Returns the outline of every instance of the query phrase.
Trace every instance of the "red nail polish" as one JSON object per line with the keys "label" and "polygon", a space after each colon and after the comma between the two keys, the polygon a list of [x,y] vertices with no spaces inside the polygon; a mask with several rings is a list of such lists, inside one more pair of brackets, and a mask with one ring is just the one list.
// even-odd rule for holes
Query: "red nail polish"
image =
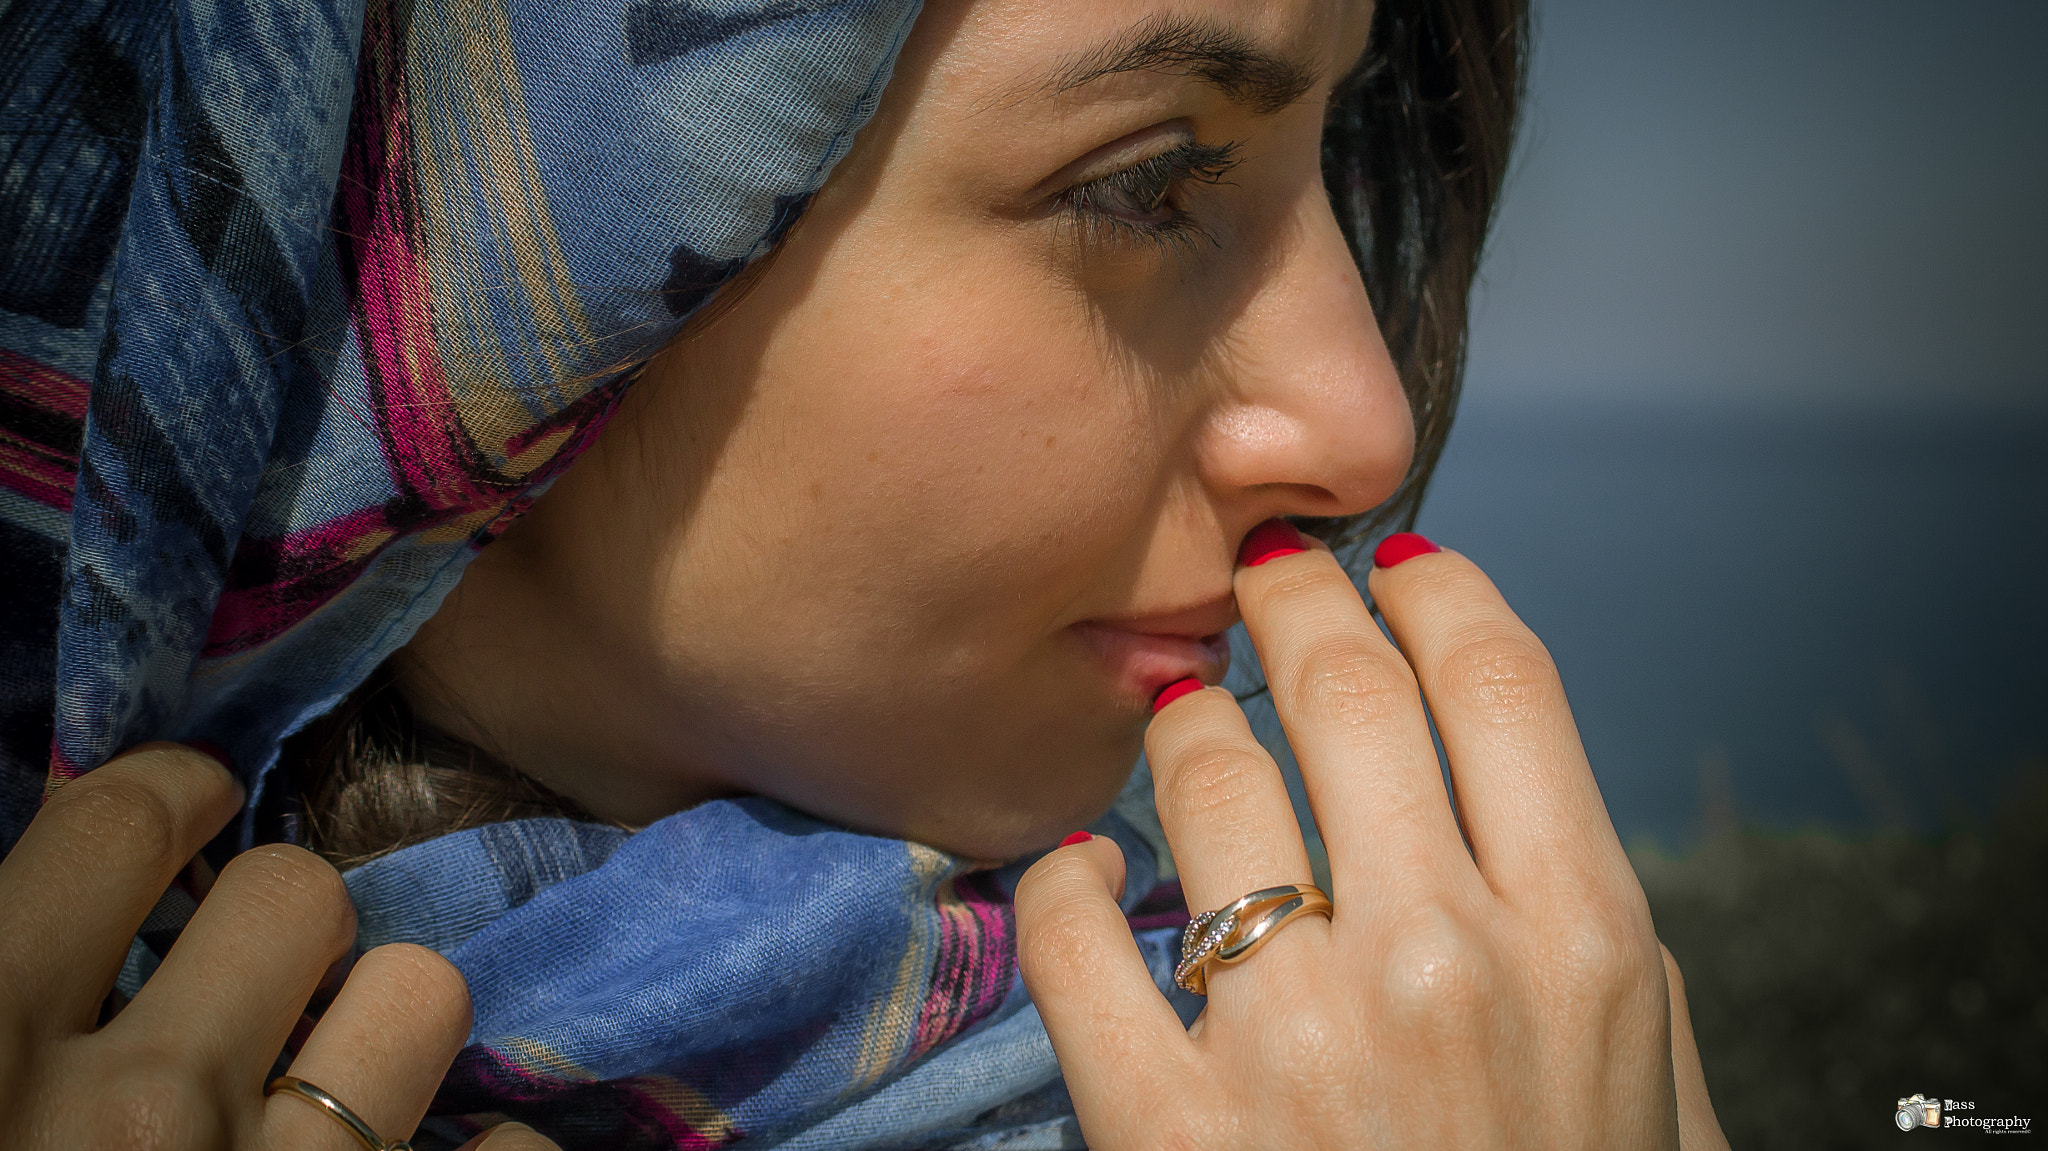
{"label": "red nail polish", "polygon": [[1389,536],[1378,545],[1374,552],[1374,565],[1380,568],[1390,568],[1417,556],[1440,552],[1440,547],[1422,535],[1410,532],[1403,532]]}
{"label": "red nail polish", "polygon": [[1059,847],[1065,847],[1091,840],[1093,836],[1084,829],[1070,834],[1060,841]]}
{"label": "red nail polish", "polygon": [[1248,534],[1240,548],[1238,564],[1245,567],[1257,566],[1270,560],[1308,550],[1306,541],[1294,526],[1279,518],[1273,518],[1259,524]]}
{"label": "red nail polish", "polygon": [[1198,678],[1189,677],[1174,682],[1162,689],[1153,701],[1152,709],[1155,714],[1179,698],[1200,690],[1205,686]]}

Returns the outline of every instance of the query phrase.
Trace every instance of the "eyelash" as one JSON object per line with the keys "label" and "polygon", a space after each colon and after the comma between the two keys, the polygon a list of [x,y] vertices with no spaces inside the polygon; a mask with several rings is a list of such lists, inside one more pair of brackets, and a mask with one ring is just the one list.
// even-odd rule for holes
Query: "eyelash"
{"label": "eyelash", "polygon": [[[1186,248],[1197,238],[1215,241],[1187,210],[1172,202],[1172,193],[1188,180],[1217,185],[1239,162],[1239,145],[1233,141],[1212,146],[1191,141],[1099,178],[1068,189],[1059,196],[1060,207],[1077,226],[1086,242],[1112,242],[1134,239],[1171,248]],[[1158,220],[1135,220],[1125,213],[1168,213]]]}

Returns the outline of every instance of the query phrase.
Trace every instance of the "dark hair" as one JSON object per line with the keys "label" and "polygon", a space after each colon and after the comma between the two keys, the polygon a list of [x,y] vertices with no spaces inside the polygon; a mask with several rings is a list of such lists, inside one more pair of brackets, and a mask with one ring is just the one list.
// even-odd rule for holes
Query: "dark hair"
{"label": "dark hair", "polygon": [[[1411,527],[1451,428],[1463,367],[1469,294],[1509,160],[1522,96],[1528,37],[1526,0],[1380,0],[1366,57],[1333,98],[1323,137],[1324,177],[1409,401],[1418,439],[1413,465],[1394,496],[1375,510],[1356,517],[1300,521],[1346,555],[1389,527]],[[538,815],[591,816],[490,754],[417,721],[387,670],[382,667],[337,708],[286,743],[283,762],[300,794],[302,840],[343,867],[457,828]]]}
{"label": "dark hair", "polygon": [[1366,57],[1333,100],[1322,137],[1324,180],[1361,272],[1384,340],[1400,375],[1416,426],[1416,453],[1409,472],[1393,497],[1364,516],[1302,521],[1300,526],[1340,548],[1363,543],[1389,527],[1410,528],[1449,435],[1462,380],[1470,291],[1505,178],[1523,96],[1529,33],[1527,0],[1380,0]]}

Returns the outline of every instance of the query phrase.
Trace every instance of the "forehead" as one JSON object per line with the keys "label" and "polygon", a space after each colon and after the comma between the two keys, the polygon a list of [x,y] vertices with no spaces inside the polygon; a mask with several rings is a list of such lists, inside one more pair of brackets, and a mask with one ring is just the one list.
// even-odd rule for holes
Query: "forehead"
{"label": "forehead", "polygon": [[1167,77],[1182,76],[1213,83],[1240,102],[1255,105],[1292,86],[1296,97],[1316,83],[1341,78],[1363,51],[1374,6],[1369,0],[977,0],[946,54],[970,73],[974,86],[1016,102],[1057,98],[1067,102],[1108,99]]}

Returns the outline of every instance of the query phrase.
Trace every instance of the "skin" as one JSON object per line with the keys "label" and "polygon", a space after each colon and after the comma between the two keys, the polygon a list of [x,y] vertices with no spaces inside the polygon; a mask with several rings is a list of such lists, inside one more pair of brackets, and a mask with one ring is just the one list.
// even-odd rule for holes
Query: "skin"
{"label": "skin", "polygon": [[[1370,588],[1394,638],[1389,642],[1328,550],[1314,547],[1237,572],[1236,587],[1330,854],[1333,914],[1292,920],[1243,963],[1208,967],[1208,1007],[1187,1030],[1156,991],[1116,902],[1124,863],[1114,842],[1096,839],[1052,852],[1029,870],[1018,890],[1020,965],[1055,1047],[1091,1148],[1535,1147],[1726,1148],[1706,1092],[1674,964],[1655,938],[1641,889],[1608,821],[1550,657],[1475,566],[1453,552],[1428,553],[1370,574]],[[1157,776],[1158,805],[1191,907],[1218,907],[1249,890],[1308,877],[1308,862],[1279,773],[1227,692],[1207,688],[1172,702],[1150,726],[1145,746]],[[1454,816],[1428,731],[1432,714],[1442,735],[1460,808]]]}
{"label": "skin", "polygon": [[[410,649],[400,682],[422,713],[603,815],[638,825],[712,795],[755,792],[846,824],[992,859],[1042,847],[1101,812],[1134,764],[1151,694],[1186,673],[1218,681],[1221,665],[1103,660],[1076,624],[1212,635],[1234,622],[1230,564],[1240,538],[1269,516],[1362,513],[1392,494],[1413,452],[1410,414],[1320,180],[1319,141],[1325,96],[1362,48],[1370,9],[1360,5],[1219,3],[1198,8],[1320,77],[1293,105],[1261,115],[1194,77],[1153,72],[1114,76],[1066,93],[1047,90],[1048,70],[1175,8],[1157,3],[931,5],[906,47],[888,101],[774,261],[730,309],[658,358],[595,446],[506,538],[486,551]],[[1241,162],[1215,187],[1189,180],[1171,193],[1211,236],[1172,247],[1136,238],[1089,238],[1057,200],[1076,180],[1187,139],[1238,143]]]}
{"label": "skin", "polygon": [[[183,933],[139,995],[102,1027],[97,1020],[135,933],[161,893],[242,805],[242,789],[219,763],[187,747],[154,743],[134,750],[62,789],[45,805],[0,867],[0,989],[0,1145],[28,1150],[86,1147],[141,1151],[224,1148],[347,1151],[361,1146],[335,1122],[295,1095],[264,1096],[262,1084],[306,1005],[316,995],[327,1007],[288,1072],[328,1089],[386,1137],[410,1135],[470,1028],[470,1001],[461,975],[434,951],[403,943],[372,949],[344,973],[336,967],[354,945],[355,916],[337,872],[313,854],[289,845],[260,846],[224,867]],[[464,1151],[546,1151],[555,1145],[517,1124],[479,1135]]]}
{"label": "skin", "polygon": [[[1292,921],[1244,964],[1211,968],[1208,1009],[1185,1031],[1152,984],[1115,902],[1124,860],[1106,839],[1059,848],[1035,863],[1017,892],[1020,960],[1093,1148],[1726,1146],[1712,1117],[1678,982],[1605,813],[1550,658],[1477,569],[1453,552],[1426,554],[1370,575],[1391,643],[1325,548],[1238,568],[1239,541],[1270,517],[1363,512],[1393,492],[1413,452],[1407,408],[1319,180],[1318,133],[1330,85],[1361,51],[1371,9],[1359,3],[1094,0],[1059,3],[933,3],[915,30],[877,117],[774,260],[652,365],[596,446],[469,575],[401,661],[401,683],[421,712],[612,819],[640,824],[717,794],[764,793],[826,818],[991,859],[1041,848],[1104,809],[1143,743],[1189,902],[1199,910],[1311,872],[1283,785],[1227,692],[1200,690],[1147,715],[1159,686],[1223,670],[1200,639],[1245,616],[1331,853],[1333,916]],[[143,995],[101,1028],[97,1011],[154,897],[241,802],[226,772],[194,751],[155,745],[107,765],[56,795],[0,870],[0,1141],[11,1147],[347,1147],[348,1135],[299,1099],[262,1096],[264,1071],[355,932],[334,870],[295,847],[262,847],[229,865]],[[386,1138],[412,1131],[470,1024],[461,977],[430,951],[388,946],[358,960],[291,1069],[355,1106]],[[1178,13],[1230,27],[1307,78],[1292,99],[1252,108],[1200,79],[1167,71],[1120,74],[1058,92],[1046,72],[1148,21]],[[1223,183],[1181,180],[1164,203],[1197,218],[1203,235],[1165,246],[1068,214],[1072,188],[1191,142],[1239,146]],[[1441,788],[1424,700],[1447,748],[1463,826]],[[504,1127],[481,1138],[488,1151],[551,1147],[531,1131]],[[1160,218],[1148,197],[1124,224]]]}

